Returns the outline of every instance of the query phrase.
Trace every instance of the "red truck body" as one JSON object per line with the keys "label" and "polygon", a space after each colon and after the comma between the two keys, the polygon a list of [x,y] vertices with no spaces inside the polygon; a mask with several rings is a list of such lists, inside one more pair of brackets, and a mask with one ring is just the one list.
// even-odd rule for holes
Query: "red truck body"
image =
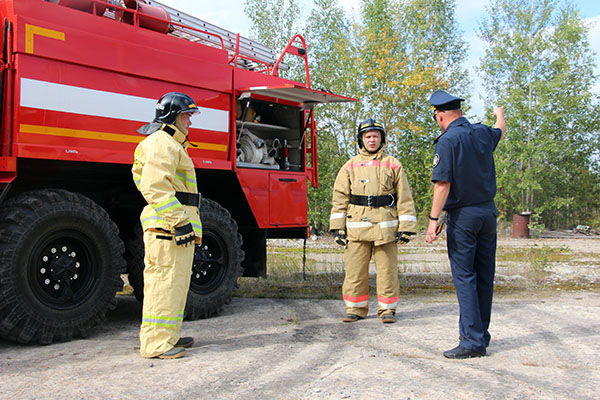
{"label": "red truck body", "polygon": [[[38,302],[42,306],[60,305],[56,319],[64,318],[60,309],[71,309],[95,300],[87,292],[95,290],[102,275],[102,265],[91,266],[101,254],[72,226],[49,231],[41,239],[27,230],[36,223],[49,227],[51,210],[66,201],[75,210],[90,200],[98,209],[98,219],[118,228],[118,235],[106,234],[107,243],[113,239],[117,258],[106,262],[121,265],[124,256],[136,294],[141,299],[142,253],[138,216],[144,202],[133,183],[130,171],[135,147],[144,137],[135,130],[154,118],[154,105],[162,94],[176,90],[193,97],[202,112],[193,117],[188,139],[196,146],[187,148],[197,169],[199,189],[204,199],[207,240],[195,263],[196,291],[192,281],[188,318],[215,315],[229,299],[238,275],[266,276],[266,238],[304,238],[307,232],[307,179],[317,186],[316,127],[311,108],[316,103],[354,100],[311,89],[304,40],[297,35],[282,53],[300,57],[306,64],[306,78],[303,83],[279,78],[281,56],[268,55],[268,49],[252,52],[253,43],[223,30],[206,28],[203,22],[153,1],[79,0],[0,0],[0,14],[4,25],[2,57],[0,159],[0,235],[15,237],[14,243],[0,247],[0,293],[0,304],[14,293],[4,285],[18,284],[20,271],[25,269],[32,295],[21,302]],[[71,323],[67,329],[17,303],[0,308],[0,335],[14,340],[47,342],[85,333],[115,301],[108,298],[91,321]],[[85,251],[88,263],[87,284],[77,287],[82,275],[72,272]],[[38,243],[23,258],[20,241]],[[67,248],[79,248],[60,259],[53,250]],[[32,221],[26,226],[14,216],[21,212]],[[241,139],[249,131],[248,147],[241,150]],[[14,309],[24,316],[10,321]],[[29,200],[41,205],[22,209]],[[80,293],[81,301],[73,300],[73,293]],[[115,267],[111,275],[126,271]],[[114,288],[97,288],[101,291],[114,292]],[[257,152],[265,157],[247,158]],[[36,261],[34,255],[50,261]],[[221,231],[223,224],[232,229]]]}

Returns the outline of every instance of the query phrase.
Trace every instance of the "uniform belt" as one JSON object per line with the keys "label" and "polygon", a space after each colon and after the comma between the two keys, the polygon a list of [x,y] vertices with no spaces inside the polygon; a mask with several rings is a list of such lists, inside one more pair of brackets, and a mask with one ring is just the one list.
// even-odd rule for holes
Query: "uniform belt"
{"label": "uniform belt", "polygon": [[367,195],[369,196],[361,195],[356,195],[350,194],[350,204],[372,207],[393,206],[396,200],[395,194],[381,195]]}
{"label": "uniform belt", "polygon": [[175,196],[181,204],[191,206],[198,207],[200,203],[200,194],[198,193],[184,192],[177,192],[176,191]]}

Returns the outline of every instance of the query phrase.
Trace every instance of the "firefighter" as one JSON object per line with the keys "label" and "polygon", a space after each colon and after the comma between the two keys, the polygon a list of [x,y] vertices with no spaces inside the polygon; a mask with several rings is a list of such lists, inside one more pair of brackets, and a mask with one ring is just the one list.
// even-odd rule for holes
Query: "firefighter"
{"label": "firefighter", "polygon": [[195,342],[191,337],[179,338],[190,280],[195,244],[201,242],[202,230],[199,214],[200,197],[198,193],[194,164],[187,153],[187,138],[191,115],[199,111],[192,98],[182,93],[170,92],[161,97],[155,107],[155,120],[137,130],[147,136],[136,148],[132,170],[134,182],[147,203],[140,216],[145,244],[144,297],[140,335],[140,353],[142,357],[168,359],[179,358],[185,356],[185,350]]}
{"label": "firefighter", "polygon": [[410,188],[403,167],[397,159],[384,153],[385,135],[384,125],[370,117],[359,125],[357,136],[359,154],[350,159],[340,170],[335,180],[330,219],[330,229],[333,233],[338,244],[345,246],[344,260],[346,269],[342,292],[346,308],[345,322],[354,322],[367,316],[369,295],[368,272],[371,257],[374,253],[377,275],[376,285],[377,289],[378,309],[377,313],[383,323],[394,323],[399,293],[399,286],[397,266],[397,242],[404,244],[408,243],[411,235],[416,234],[416,213]]}
{"label": "firefighter", "polygon": [[430,221],[426,237],[427,243],[431,243],[439,237],[436,228],[442,209],[447,210],[447,247],[451,270],[459,304],[459,346],[444,352],[445,358],[460,359],[485,356],[490,340],[489,327],[491,315],[497,234],[496,229],[497,210],[494,201],[496,190],[496,177],[493,152],[506,131],[503,106],[492,111],[497,120],[493,128],[480,124],[471,124],[463,115],[461,108],[462,99],[439,90],[430,95],[430,103],[434,109],[434,118],[442,132],[435,140],[432,180],[434,184],[432,205],[429,217]]}

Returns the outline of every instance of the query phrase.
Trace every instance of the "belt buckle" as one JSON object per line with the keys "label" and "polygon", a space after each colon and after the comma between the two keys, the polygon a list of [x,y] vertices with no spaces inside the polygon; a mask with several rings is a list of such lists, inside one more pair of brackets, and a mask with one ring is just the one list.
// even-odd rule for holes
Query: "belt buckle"
{"label": "belt buckle", "polygon": [[372,203],[373,197],[373,195],[368,195],[367,198],[367,206],[369,207],[373,207]]}
{"label": "belt buckle", "polygon": [[389,207],[392,207],[395,203],[395,198],[393,194],[389,194],[387,195],[391,197],[391,204],[390,202]]}

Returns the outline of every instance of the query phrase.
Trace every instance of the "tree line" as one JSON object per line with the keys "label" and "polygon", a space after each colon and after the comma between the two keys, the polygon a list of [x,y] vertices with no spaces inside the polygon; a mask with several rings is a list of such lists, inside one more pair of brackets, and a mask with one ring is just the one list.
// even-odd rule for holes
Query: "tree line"
{"label": "tree line", "polygon": [[[302,13],[299,0],[245,0],[245,11],[252,23],[250,34],[252,38],[274,49],[282,49],[294,34],[301,33],[307,41],[312,87],[359,99],[356,103],[334,104],[316,107],[315,116],[318,123],[319,189],[309,191],[309,224],[322,231],[328,227],[332,188],[337,172],[344,162],[357,152],[356,136],[357,124],[368,116],[380,120],[386,126],[386,151],[400,160],[405,168],[412,188],[420,224],[425,225],[432,197],[431,178],[434,139],[440,133],[427,100],[434,90],[443,89],[466,99],[463,109],[469,119],[469,105],[474,96],[471,77],[465,65],[469,49],[455,17],[456,0],[363,0],[356,20],[349,18],[336,0],[313,0],[311,11]],[[576,7],[566,0],[490,0],[478,27],[478,36],[487,46],[476,71],[484,83],[487,124],[493,124],[491,111],[494,106],[505,105],[507,133],[495,152],[498,191],[495,199],[501,216],[510,221],[513,214],[530,212],[532,224],[552,229],[573,227],[578,224],[600,226],[599,98],[592,88],[596,82],[594,55],[588,43],[588,27]],[[304,81],[304,71],[296,56],[289,58],[290,69],[281,74],[287,78]]]}

